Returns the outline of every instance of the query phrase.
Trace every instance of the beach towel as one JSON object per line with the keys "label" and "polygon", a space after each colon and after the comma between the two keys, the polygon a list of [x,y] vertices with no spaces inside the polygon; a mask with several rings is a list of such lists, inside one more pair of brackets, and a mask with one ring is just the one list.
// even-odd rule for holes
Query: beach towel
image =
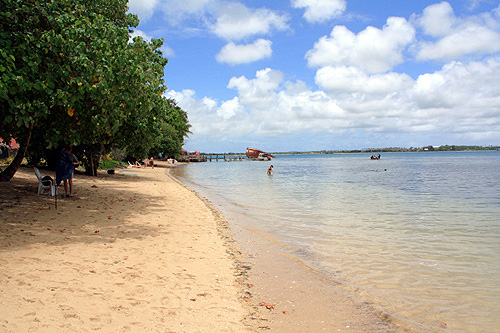
{"label": "beach towel", "polygon": [[73,175],[74,167],[73,163],[65,149],[63,149],[60,154],[56,169],[56,184],[59,185],[62,181],[66,180],[71,179]]}

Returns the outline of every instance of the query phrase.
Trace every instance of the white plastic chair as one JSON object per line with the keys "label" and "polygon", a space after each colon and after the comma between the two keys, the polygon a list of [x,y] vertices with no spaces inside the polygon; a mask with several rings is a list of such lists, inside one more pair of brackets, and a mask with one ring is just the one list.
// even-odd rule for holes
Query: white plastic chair
{"label": "white plastic chair", "polygon": [[55,185],[53,180],[51,179],[43,180],[40,171],[35,167],[34,166],[34,171],[39,181],[38,194],[42,194],[46,190],[44,189],[49,189],[49,195],[53,195],[52,196],[56,195],[56,185]]}

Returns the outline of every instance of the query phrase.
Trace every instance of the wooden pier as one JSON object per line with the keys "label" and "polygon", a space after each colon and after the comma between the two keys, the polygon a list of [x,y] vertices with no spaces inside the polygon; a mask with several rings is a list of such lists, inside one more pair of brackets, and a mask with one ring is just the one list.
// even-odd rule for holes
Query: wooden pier
{"label": "wooden pier", "polygon": [[203,156],[205,160],[210,162],[214,161],[218,162],[219,160],[228,162],[233,161],[242,161],[247,157],[243,154],[229,153],[203,153],[199,155],[201,157]]}
{"label": "wooden pier", "polygon": [[245,154],[229,153],[201,153],[198,155],[192,154],[183,156],[178,160],[181,162],[209,162],[216,161],[214,162],[223,161],[229,162],[232,161],[242,161],[246,158]]}

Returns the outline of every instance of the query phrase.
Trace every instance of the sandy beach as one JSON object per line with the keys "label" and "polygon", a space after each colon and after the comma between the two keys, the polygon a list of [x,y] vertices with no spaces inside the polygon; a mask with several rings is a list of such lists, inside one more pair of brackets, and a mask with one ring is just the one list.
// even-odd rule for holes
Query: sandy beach
{"label": "sandy beach", "polygon": [[[7,332],[237,332],[272,330],[278,332],[356,331],[394,331],[383,315],[351,299],[346,288],[323,282],[314,272],[298,267],[270,244],[265,244],[244,230],[232,230],[226,220],[209,202],[170,176],[167,164],[159,162],[155,168],[122,169],[112,176],[102,172],[98,178],[76,174],[74,198],[58,198],[56,210],[54,197],[36,194],[38,185],[32,168],[21,168],[10,183],[0,183],[0,331]],[[54,176],[53,172],[42,170],[42,175]]]}

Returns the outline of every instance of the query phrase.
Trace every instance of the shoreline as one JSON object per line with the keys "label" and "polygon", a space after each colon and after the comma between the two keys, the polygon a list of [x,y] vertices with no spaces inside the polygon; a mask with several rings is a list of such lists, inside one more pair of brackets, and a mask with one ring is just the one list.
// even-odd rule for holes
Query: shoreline
{"label": "shoreline", "polygon": [[[359,289],[338,281],[331,279],[323,273],[310,267],[295,257],[288,247],[254,230],[232,226],[238,230],[236,234],[237,242],[241,248],[242,255],[246,259],[251,270],[248,275],[248,281],[251,288],[253,303],[258,306],[258,311],[266,325],[259,327],[280,332],[324,332],[341,331],[368,332],[432,332],[431,328],[424,328],[418,324],[391,314],[373,304],[364,301],[358,296]],[[272,305],[272,311],[266,310],[265,305]]]}
{"label": "shoreline", "polygon": [[247,277],[244,291],[245,299],[254,309],[250,319],[254,322],[251,326],[260,330],[269,330],[279,332],[359,331],[380,332],[410,332],[419,331],[418,325],[410,323],[358,299],[354,291],[344,284],[327,278],[324,274],[309,267],[289,253],[285,245],[279,243],[270,236],[250,229],[238,222],[238,217],[225,210],[222,202],[213,202],[183,183],[173,174],[169,175],[194,192],[227,224],[239,255],[238,259],[245,268]]}
{"label": "shoreline", "polygon": [[[101,174],[97,177],[75,175],[75,198],[58,199],[58,209],[54,210],[54,198],[36,194],[38,184],[32,169],[23,167],[10,183],[0,183],[0,212],[3,218],[0,227],[0,277],[2,284],[0,291],[0,326],[4,332],[35,331],[156,331],[163,332],[220,331],[237,332],[271,330],[278,332],[354,331],[395,332],[403,328],[368,306],[354,300],[344,287],[333,284],[288,256],[275,244],[227,219],[214,204],[170,174],[169,165],[160,161],[155,169],[122,169],[114,175]],[[42,171],[42,175],[54,175],[48,171]]]}

